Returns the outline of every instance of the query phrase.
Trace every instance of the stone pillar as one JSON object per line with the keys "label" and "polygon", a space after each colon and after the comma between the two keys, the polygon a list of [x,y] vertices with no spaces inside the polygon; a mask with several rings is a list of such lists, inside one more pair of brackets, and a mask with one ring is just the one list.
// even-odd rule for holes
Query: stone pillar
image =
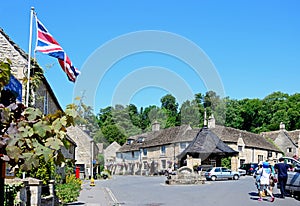
{"label": "stone pillar", "polygon": [[238,156],[233,156],[231,159],[231,170],[234,171],[238,171]]}
{"label": "stone pillar", "polygon": [[30,197],[31,197],[30,201],[30,205],[33,206],[40,206],[41,204],[41,195],[42,185],[42,181],[34,178],[29,178],[31,177],[24,179],[28,181],[28,185],[30,189]]}

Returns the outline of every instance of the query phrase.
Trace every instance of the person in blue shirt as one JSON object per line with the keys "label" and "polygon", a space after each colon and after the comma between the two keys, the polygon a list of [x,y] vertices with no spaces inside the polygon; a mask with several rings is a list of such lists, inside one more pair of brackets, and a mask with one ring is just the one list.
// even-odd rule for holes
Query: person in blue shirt
{"label": "person in blue shirt", "polygon": [[285,190],[285,187],[287,182],[288,176],[287,172],[290,167],[289,165],[284,162],[284,158],[279,158],[279,163],[275,164],[275,170],[277,174],[278,180],[278,184],[280,184],[280,188],[281,196],[279,197],[284,198],[286,197],[284,196],[288,196],[288,195]]}

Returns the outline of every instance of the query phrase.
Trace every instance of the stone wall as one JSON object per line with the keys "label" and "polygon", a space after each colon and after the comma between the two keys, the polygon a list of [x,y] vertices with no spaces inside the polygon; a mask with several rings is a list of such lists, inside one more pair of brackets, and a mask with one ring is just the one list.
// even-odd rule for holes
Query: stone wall
{"label": "stone wall", "polygon": [[[22,84],[22,102],[25,103],[26,90],[26,86],[23,82],[23,80],[27,75],[27,70],[28,60],[27,62],[28,57],[26,53],[13,42],[4,32],[0,27],[0,60],[3,61],[8,58],[12,62],[11,67],[11,72]],[[47,81],[43,78],[40,83],[39,87],[36,92],[35,101],[35,107],[39,109],[46,114],[54,113],[61,108],[54,94]],[[47,105],[47,111],[45,112],[45,105]],[[45,100],[47,100],[47,104],[45,104]]]}

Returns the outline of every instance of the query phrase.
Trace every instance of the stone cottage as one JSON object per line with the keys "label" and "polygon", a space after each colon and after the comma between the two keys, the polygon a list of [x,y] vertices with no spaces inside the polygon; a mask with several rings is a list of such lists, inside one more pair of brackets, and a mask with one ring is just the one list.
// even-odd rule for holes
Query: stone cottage
{"label": "stone cottage", "polygon": [[300,147],[299,149],[300,143],[300,130],[288,131],[285,128],[285,124],[281,122],[279,128],[280,126],[279,130],[275,131],[267,132],[262,132],[261,135],[272,140],[284,154],[284,155],[288,157],[293,157],[294,155],[298,155],[296,156],[300,157]]}
{"label": "stone cottage", "polygon": [[[117,153],[116,163],[110,167],[114,169],[115,173],[128,174],[156,174],[169,168],[176,169],[179,165],[179,159],[177,158],[189,145],[196,137],[201,128],[193,129],[188,125],[184,125],[160,130],[158,125],[156,124],[152,126],[152,131],[145,133],[129,137],[127,143],[122,146]],[[266,140],[263,136],[245,131],[223,126],[215,125],[213,117],[208,123],[208,130],[215,135],[233,150],[238,152],[238,155],[232,157],[231,168],[233,170],[237,170],[240,165],[244,163],[264,161],[267,160],[275,162],[282,156],[282,152],[272,143]],[[209,164],[216,165],[216,161],[212,160]]]}
{"label": "stone cottage", "polygon": [[[6,58],[10,59],[12,63],[11,67],[11,71],[13,75],[22,85],[22,101],[24,104],[25,100],[26,90],[26,86],[23,82],[27,75],[28,56],[17,44],[13,42],[5,32],[0,27],[0,60],[4,61]],[[62,110],[62,109],[54,93],[46,79],[42,74],[41,81],[38,88],[35,91],[33,96],[31,96],[33,106],[40,109],[44,114],[54,113],[58,110]],[[34,68],[40,71],[43,70],[34,62]]]}
{"label": "stone cottage", "polygon": [[80,178],[82,179],[91,177],[92,173],[96,174],[99,173],[98,168],[98,164],[97,157],[98,159],[99,150],[97,145],[94,141],[92,137],[90,137],[86,131],[78,126],[71,126],[67,128],[67,136],[70,138],[75,142],[77,146],[75,150],[75,162],[76,166],[80,167]]}

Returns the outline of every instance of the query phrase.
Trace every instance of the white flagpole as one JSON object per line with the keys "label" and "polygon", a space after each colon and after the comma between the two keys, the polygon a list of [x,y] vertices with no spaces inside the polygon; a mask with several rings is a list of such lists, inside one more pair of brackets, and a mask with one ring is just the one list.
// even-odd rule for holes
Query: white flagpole
{"label": "white flagpole", "polygon": [[29,90],[30,82],[30,77],[31,61],[31,54],[32,38],[32,26],[34,10],[34,7],[31,7],[30,21],[30,25],[29,42],[28,59],[27,77],[27,81],[26,94],[26,99],[25,106],[28,107],[29,101],[29,94],[30,88]]}

